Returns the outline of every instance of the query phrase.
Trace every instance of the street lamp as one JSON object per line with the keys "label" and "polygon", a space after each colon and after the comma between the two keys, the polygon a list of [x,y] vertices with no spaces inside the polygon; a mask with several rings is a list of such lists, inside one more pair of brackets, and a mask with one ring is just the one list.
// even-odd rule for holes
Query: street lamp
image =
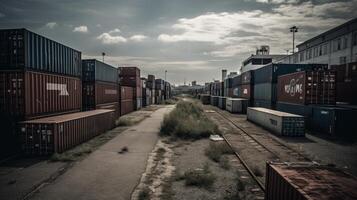
{"label": "street lamp", "polygon": [[165,70],[165,82],[166,80],[167,70]]}
{"label": "street lamp", "polygon": [[106,55],[105,52],[102,52],[102,57],[104,63],[104,56]]}
{"label": "street lamp", "polygon": [[294,33],[293,34],[293,52],[292,52],[294,55],[295,47],[295,33],[298,32],[298,27],[294,26],[290,28],[290,32]]}

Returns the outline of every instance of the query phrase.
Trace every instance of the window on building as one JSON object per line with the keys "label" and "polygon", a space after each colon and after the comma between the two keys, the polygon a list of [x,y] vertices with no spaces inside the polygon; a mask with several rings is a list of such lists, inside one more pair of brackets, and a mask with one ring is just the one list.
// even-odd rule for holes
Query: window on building
{"label": "window on building", "polygon": [[304,52],[300,52],[300,62],[303,61],[304,61]]}
{"label": "window on building", "polygon": [[357,32],[354,32],[352,37],[353,41],[353,44],[354,46],[357,45]]}
{"label": "window on building", "polygon": [[307,50],[306,53],[306,60],[308,60],[312,58],[312,49],[311,48]]}
{"label": "window on building", "polygon": [[346,35],[344,38],[343,36],[343,40],[342,44],[341,49],[346,49],[348,46],[348,38]]}
{"label": "window on building", "polygon": [[322,47],[322,55],[326,55],[327,54],[327,50],[328,46],[327,44],[323,44]]}
{"label": "window on building", "polygon": [[340,56],[340,64],[346,64],[346,59],[347,61],[346,56],[342,56],[341,58]]}
{"label": "window on building", "polygon": [[341,50],[341,38],[338,38],[337,41],[337,50],[336,48],[337,52],[339,50]]}
{"label": "window on building", "polygon": [[318,55],[321,56],[322,56],[322,51],[323,45],[320,45],[318,49]]}
{"label": "window on building", "polygon": [[318,56],[318,47],[314,47],[313,52],[313,56],[316,57]]}

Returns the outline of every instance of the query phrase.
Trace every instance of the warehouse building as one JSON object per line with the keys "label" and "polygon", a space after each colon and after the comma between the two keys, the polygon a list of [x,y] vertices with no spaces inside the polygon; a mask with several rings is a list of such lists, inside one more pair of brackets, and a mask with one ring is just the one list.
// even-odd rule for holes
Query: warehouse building
{"label": "warehouse building", "polygon": [[285,57],[277,61],[279,63],[297,63],[301,64],[308,63],[322,63],[330,65],[338,65],[345,64],[357,61],[357,17],[341,25],[327,31],[302,43],[298,45],[297,44],[298,52],[291,55]]}

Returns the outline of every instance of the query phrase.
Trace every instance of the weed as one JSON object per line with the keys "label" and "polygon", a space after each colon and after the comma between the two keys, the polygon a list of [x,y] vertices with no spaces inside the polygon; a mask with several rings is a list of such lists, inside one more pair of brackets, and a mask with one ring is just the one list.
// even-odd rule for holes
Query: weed
{"label": "weed", "polygon": [[231,166],[228,159],[227,158],[227,157],[222,156],[220,159],[219,163],[222,168],[226,170],[228,170],[232,167]]}
{"label": "weed", "polygon": [[133,121],[126,117],[121,117],[115,121],[116,126],[131,126],[133,123]]}
{"label": "weed", "polygon": [[205,155],[209,157],[212,161],[216,162],[220,162],[220,159],[223,154],[232,154],[234,153],[232,149],[225,143],[210,143],[209,148],[208,146],[205,150]]}
{"label": "weed", "polygon": [[140,191],[138,198],[140,200],[149,200],[150,198],[150,192],[149,188],[144,188],[144,189]]}
{"label": "weed", "polygon": [[160,133],[161,136],[170,136],[179,138],[184,139],[198,139],[208,137],[212,134],[218,134],[218,127],[203,114],[203,110],[201,105],[196,102],[180,101],[176,106],[176,108],[170,113],[164,117],[164,120],[161,126]]}
{"label": "weed", "polygon": [[191,170],[193,169],[186,171],[183,175],[183,179],[185,180],[185,184],[188,186],[193,186],[202,187],[208,189],[212,188],[213,185],[216,179],[216,177],[209,169],[208,165],[205,165],[203,169],[197,169]]}

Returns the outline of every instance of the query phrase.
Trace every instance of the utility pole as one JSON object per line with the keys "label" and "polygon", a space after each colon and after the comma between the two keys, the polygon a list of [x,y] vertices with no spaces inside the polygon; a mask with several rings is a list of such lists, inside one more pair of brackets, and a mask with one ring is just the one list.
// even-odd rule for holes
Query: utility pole
{"label": "utility pole", "polygon": [[165,82],[166,80],[167,70],[165,70]]}
{"label": "utility pole", "polygon": [[298,27],[294,26],[290,28],[290,32],[294,33],[293,34],[293,49],[292,53],[294,54],[295,50],[295,33],[298,32]]}
{"label": "utility pole", "polygon": [[104,63],[104,56],[106,55],[105,52],[102,52],[102,59]]}

